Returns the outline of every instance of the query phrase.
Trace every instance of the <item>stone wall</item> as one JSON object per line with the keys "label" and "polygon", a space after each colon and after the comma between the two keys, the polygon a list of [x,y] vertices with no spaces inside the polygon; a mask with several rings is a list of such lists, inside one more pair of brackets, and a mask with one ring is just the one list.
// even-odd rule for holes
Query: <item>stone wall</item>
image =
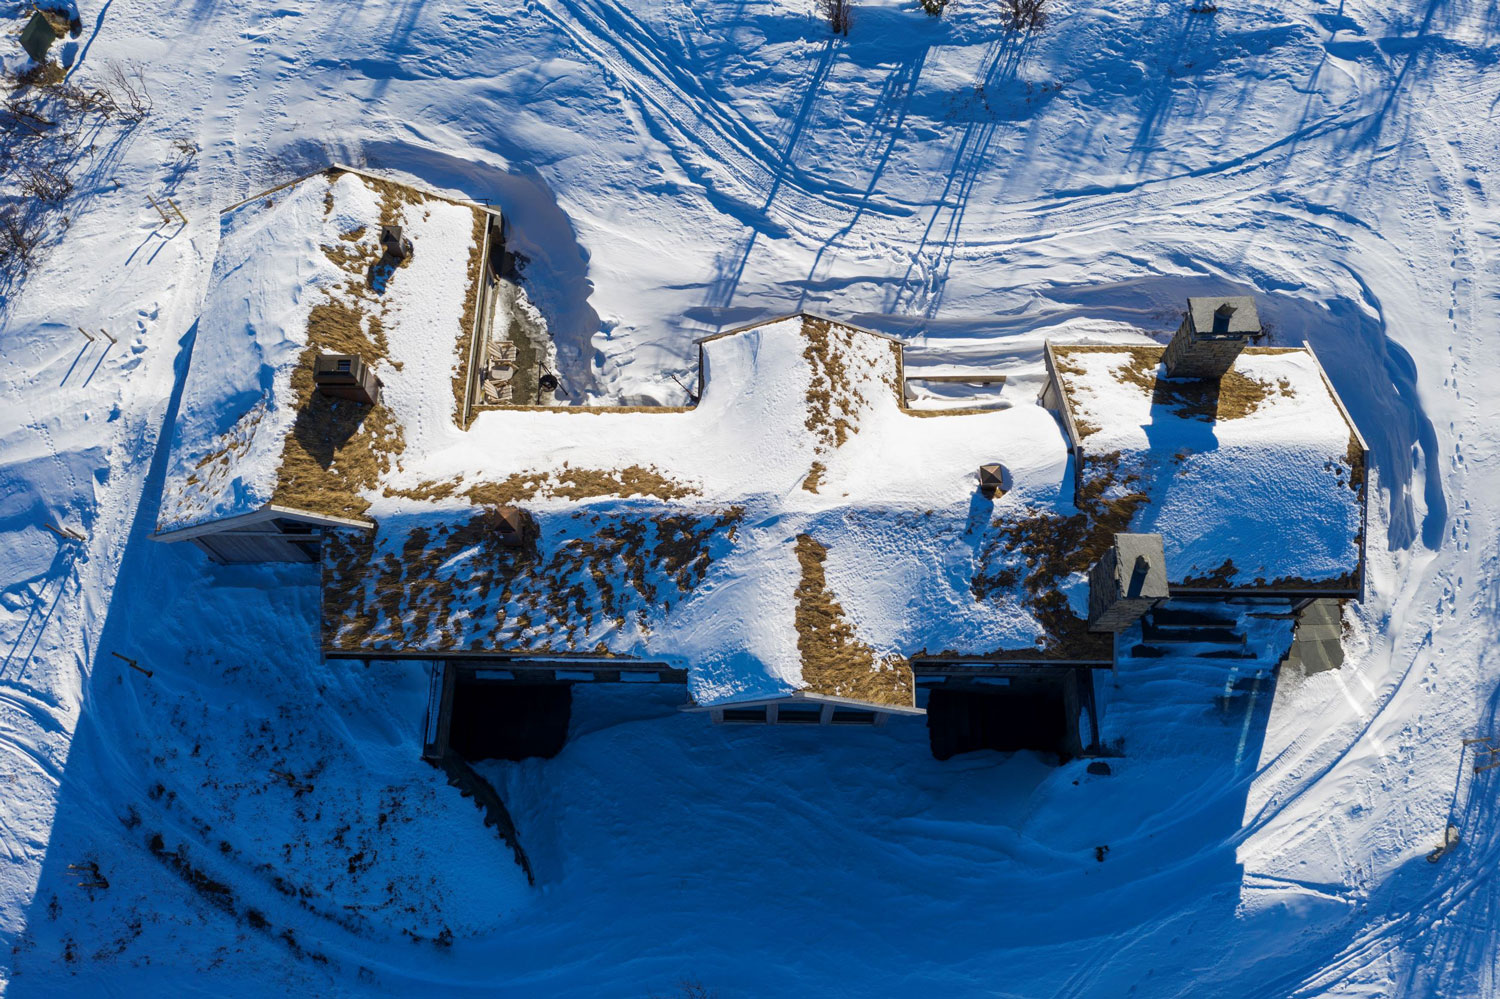
{"label": "stone wall", "polygon": [[1244,336],[1208,338],[1195,335],[1188,318],[1184,317],[1183,321],[1166,350],[1164,357],[1168,377],[1181,378],[1217,379],[1230,370],[1246,343]]}

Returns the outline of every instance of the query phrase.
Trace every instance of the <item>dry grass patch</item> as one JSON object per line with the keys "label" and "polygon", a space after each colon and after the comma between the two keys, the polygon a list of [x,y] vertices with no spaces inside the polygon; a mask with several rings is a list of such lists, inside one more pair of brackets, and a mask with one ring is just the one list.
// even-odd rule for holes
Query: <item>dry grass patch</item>
{"label": "dry grass patch", "polygon": [[[819,440],[818,449],[825,453],[841,446],[859,429],[855,418],[861,409],[869,406],[871,402],[852,378],[845,356],[856,350],[855,339],[869,335],[823,319],[803,318],[802,330],[807,343],[803,355],[811,367],[811,375],[806,399],[808,411],[805,427]],[[892,376],[885,376],[883,380],[900,404],[900,385]],[[895,370],[900,366],[899,345],[891,344],[895,357]]]}
{"label": "dry grass patch", "polygon": [[1364,489],[1366,475],[1365,460],[1365,450],[1352,431],[1347,445],[1345,461],[1349,469],[1349,485],[1357,494]]}
{"label": "dry grass patch", "polygon": [[597,497],[642,495],[668,501],[696,495],[696,490],[666,477],[653,467],[632,465],[618,470],[579,469],[567,467],[551,471],[513,473],[504,480],[474,484],[464,491],[464,495],[477,504],[489,506],[508,505],[540,497],[575,501]]}
{"label": "dry grass patch", "polygon": [[1333,578],[1320,580],[1308,580],[1300,577],[1288,576],[1267,580],[1261,576],[1249,581],[1235,581],[1241,571],[1229,557],[1222,564],[1214,569],[1196,576],[1185,578],[1180,585],[1185,588],[1206,589],[1240,589],[1247,588],[1271,590],[1301,590],[1343,592],[1355,589],[1358,578],[1356,572],[1349,572]]}
{"label": "dry grass patch", "polygon": [[1041,654],[1055,658],[1108,658],[1107,640],[1087,633],[1086,621],[1075,614],[1060,589],[1064,581],[1076,573],[1087,573],[1113,543],[1114,535],[1128,530],[1137,510],[1147,501],[1138,473],[1125,470],[1120,451],[1099,456],[1085,455],[1079,471],[1081,484],[1077,513],[1065,515],[1042,509],[1008,512],[993,521],[990,535],[981,548],[970,590],[977,602],[1012,591],[1019,584],[1023,589],[1025,601],[1046,634],[1038,640]]}
{"label": "dry grass patch", "polygon": [[[316,393],[312,373],[317,356],[325,352],[357,355],[373,368],[388,360],[389,346],[383,323],[385,304],[368,286],[368,270],[379,258],[379,251],[364,242],[365,230],[361,227],[341,235],[341,245],[321,247],[326,257],[349,277],[338,289],[323,289],[324,299],[309,310],[306,346],[290,379],[296,415],[286,438],[272,503],[337,516],[362,516],[370,505],[359,493],[373,488],[405,447],[401,426],[384,406],[370,407]],[[335,174],[328,174],[330,200]],[[377,188],[384,182],[363,181]]]}
{"label": "dry grass patch", "polygon": [[881,657],[873,648],[859,640],[843,609],[827,585],[825,567],[827,548],[808,534],[800,534],[795,543],[802,576],[796,590],[795,622],[803,677],[810,691],[872,703],[908,706],[914,704],[915,688],[909,661],[897,656]]}
{"label": "dry grass patch", "polygon": [[527,514],[520,548],[501,543],[497,510],[487,510],[459,523],[412,528],[399,543],[343,533],[330,540],[324,558],[324,643],[335,649],[463,648],[586,654],[609,649],[602,636],[626,627],[632,616],[644,634],[652,612],[663,614],[700,582],[713,562],[715,541],[733,542],[744,511],[738,507],[710,514],[591,516],[581,512],[558,521],[550,543],[536,520]]}
{"label": "dry grass patch", "polygon": [[[1133,385],[1152,397],[1152,405],[1169,409],[1179,418],[1209,421],[1238,419],[1251,415],[1274,395],[1290,398],[1295,394],[1290,381],[1284,377],[1272,383],[1232,369],[1219,379],[1167,379],[1160,366],[1166,348],[1153,346],[1078,345],[1053,349],[1062,376],[1084,377],[1087,373],[1083,367],[1065,360],[1069,355],[1096,354],[1120,355],[1122,361],[1111,368],[1112,373],[1121,383]],[[1075,413],[1074,421],[1082,438],[1098,431],[1098,427],[1083,420]],[[1265,349],[1259,353],[1285,353],[1285,349]],[[1071,396],[1074,391],[1073,385],[1064,385]]]}

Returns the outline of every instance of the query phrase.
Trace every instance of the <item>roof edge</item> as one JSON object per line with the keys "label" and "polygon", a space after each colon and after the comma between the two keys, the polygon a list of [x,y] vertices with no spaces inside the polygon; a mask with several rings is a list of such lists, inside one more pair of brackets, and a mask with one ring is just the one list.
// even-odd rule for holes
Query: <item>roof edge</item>
{"label": "roof edge", "polygon": [[268,503],[260,508],[246,513],[211,520],[183,527],[163,530],[159,528],[148,536],[153,540],[165,543],[173,543],[230,530],[235,527],[252,525],[279,517],[283,517],[321,526],[336,527],[346,527],[369,530],[375,529],[376,525],[373,521],[340,517]]}
{"label": "roof edge", "polygon": [[333,172],[348,173],[365,178],[398,185],[420,193],[428,197],[481,211],[498,218],[502,215],[501,210],[485,203],[461,199],[437,193],[429,189],[366,170],[334,161],[323,167],[298,176],[236,202],[219,210],[222,216],[269,195],[304,182],[316,176]]}
{"label": "roof edge", "polygon": [[861,333],[902,345],[904,341],[893,335],[870,329],[848,321],[809,310],[801,310],[796,312],[776,315],[694,339],[691,343],[698,345],[747,332],[762,327],[792,319],[814,319],[840,325]]}
{"label": "roof edge", "polygon": [[793,702],[804,702],[854,707],[885,713],[918,716],[925,715],[927,710],[913,706],[885,704],[796,689],[780,696],[715,702],[711,704],[690,704],[682,706],[679,710],[691,713],[697,713],[728,708],[752,707]]}

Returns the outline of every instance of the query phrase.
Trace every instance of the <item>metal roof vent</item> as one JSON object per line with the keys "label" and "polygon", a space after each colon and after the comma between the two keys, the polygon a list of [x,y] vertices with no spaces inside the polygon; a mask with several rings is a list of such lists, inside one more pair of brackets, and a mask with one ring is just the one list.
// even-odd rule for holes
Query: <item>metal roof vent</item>
{"label": "metal roof vent", "polygon": [[401,225],[382,225],[381,230],[380,242],[383,248],[385,258],[382,262],[391,265],[399,264],[412,256],[414,251],[413,245],[410,239],[403,236]]}
{"label": "metal roof vent", "polygon": [[529,520],[528,516],[519,507],[505,506],[498,509],[494,520],[496,535],[501,545],[508,547],[521,547],[526,539]]}
{"label": "metal roof vent", "polygon": [[1005,494],[1009,488],[1006,482],[1008,475],[1004,466],[999,463],[988,463],[980,466],[978,475],[980,492],[987,498],[994,499]]}

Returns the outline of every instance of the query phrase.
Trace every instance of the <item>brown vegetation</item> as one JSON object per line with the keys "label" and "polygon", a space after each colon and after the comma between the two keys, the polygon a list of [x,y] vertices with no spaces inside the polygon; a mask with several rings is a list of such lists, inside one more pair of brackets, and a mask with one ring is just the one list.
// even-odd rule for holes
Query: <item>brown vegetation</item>
{"label": "brown vegetation", "polygon": [[897,656],[881,657],[872,647],[859,640],[841,605],[828,587],[824,567],[828,548],[810,536],[803,533],[796,538],[796,551],[802,575],[796,590],[795,624],[803,676],[809,691],[877,704],[913,705],[915,687],[909,661]]}
{"label": "brown vegetation", "polygon": [[805,491],[815,494],[819,492],[823,477],[826,472],[826,466],[821,461],[814,461],[803,481],[802,487]]}
{"label": "brown vegetation", "polygon": [[[696,490],[667,478],[654,468],[635,465],[615,470],[577,469],[566,466],[550,471],[514,473],[499,482],[482,482],[471,486],[463,492],[473,503],[489,506],[508,505],[538,497],[557,498],[573,501],[608,496],[647,496],[668,501],[695,495]],[[428,489],[430,495],[436,495],[441,487],[433,483],[423,483],[418,489]]]}
{"label": "brown vegetation", "polygon": [[1137,510],[1148,500],[1139,488],[1139,474],[1125,470],[1119,451],[1099,456],[1085,456],[1079,471],[1081,487],[1077,501],[1078,512],[1070,515],[1035,509],[1003,514],[992,523],[992,534],[979,551],[978,566],[970,587],[975,598],[982,601],[1013,589],[1018,583],[1024,587],[1026,602],[1046,633],[1039,641],[1041,653],[1055,658],[1108,658],[1108,648],[1100,648],[1101,638],[1087,633],[1086,622],[1074,613],[1059,588],[1073,573],[1087,573],[1114,541],[1114,534],[1127,531]]}
{"label": "brown vegetation", "polygon": [[498,509],[488,509],[460,523],[413,527],[398,543],[351,532],[336,533],[324,544],[324,643],[330,648],[478,648],[575,653],[609,654],[602,636],[625,625],[633,614],[640,629],[647,629],[650,611],[663,613],[701,581],[714,559],[713,542],[734,540],[743,507],[712,513],[600,516],[581,511],[561,520],[549,543],[529,513],[520,548],[502,543]]}
{"label": "brown vegetation", "polygon": [[[1054,348],[1060,376],[1084,376],[1085,369],[1065,360],[1068,356],[1086,353],[1118,354],[1126,360],[1113,368],[1113,373],[1121,382],[1134,385],[1152,397],[1152,405],[1170,409],[1179,418],[1209,421],[1238,419],[1251,415],[1274,394],[1290,398],[1295,393],[1289,380],[1282,378],[1273,384],[1232,369],[1217,381],[1206,379],[1168,379],[1160,367],[1165,348],[1156,346],[1076,345]],[[1086,437],[1100,429],[1075,415],[1074,422],[1081,437]],[[1254,353],[1282,353],[1287,349],[1263,348]],[[1072,396],[1074,387],[1065,386]]]}
{"label": "brown vegetation", "polygon": [[[297,415],[285,440],[272,501],[278,505],[336,516],[362,516],[370,504],[359,493],[374,488],[380,476],[388,471],[405,446],[401,426],[384,405],[372,407],[314,392],[312,369],[319,353],[354,353],[374,368],[388,359],[389,346],[382,321],[386,306],[370,287],[367,274],[380,255],[377,241],[360,228],[341,234],[339,245],[321,247],[326,257],[350,277],[338,289],[323,289],[324,299],[309,311],[307,342],[290,381]],[[399,224],[401,204],[420,202],[421,195],[406,196],[398,185],[359,178],[382,193],[382,220],[389,216]],[[326,175],[330,187],[339,174],[335,171]]]}

